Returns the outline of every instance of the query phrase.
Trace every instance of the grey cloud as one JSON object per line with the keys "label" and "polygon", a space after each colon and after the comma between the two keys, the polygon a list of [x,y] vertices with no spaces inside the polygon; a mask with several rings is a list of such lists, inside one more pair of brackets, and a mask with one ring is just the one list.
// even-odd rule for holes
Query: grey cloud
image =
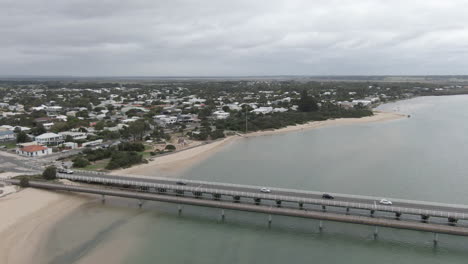
{"label": "grey cloud", "polygon": [[70,0],[66,1],[50,0],[5,0],[0,2],[0,55],[0,75],[17,74],[72,75],[203,75],[326,74],[463,74],[468,60],[468,18],[465,14],[468,3],[462,0],[440,1],[436,0],[392,1],[379,0],[253,1],[208,1],[180,0],[172,1],[150,0],[119,1],[115,0]]}

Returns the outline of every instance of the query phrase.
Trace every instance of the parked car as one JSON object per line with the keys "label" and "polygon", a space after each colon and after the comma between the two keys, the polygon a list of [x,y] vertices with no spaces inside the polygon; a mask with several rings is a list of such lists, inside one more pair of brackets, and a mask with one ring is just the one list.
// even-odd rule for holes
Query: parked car
{"label": "parked car", "polygon": [[325,199],[333,199],[335,198],[331,195],[326,193],[322,195],[322,198]]}
{"label": "parked car", "polygon": [[266,193],[270,193],[271,191],[271,190],[265,187],[262,187],[260,190],[261,192]]}
{"label": "parked car", "polygon": [[181,181],[177,181],[176,184],[179,185],[185,185],[187,184]]}
{"label": "parked car", "polygon": [[386,199],[382,199],[378,202],[381,204],[386,205],[392,205],[392,202]]}

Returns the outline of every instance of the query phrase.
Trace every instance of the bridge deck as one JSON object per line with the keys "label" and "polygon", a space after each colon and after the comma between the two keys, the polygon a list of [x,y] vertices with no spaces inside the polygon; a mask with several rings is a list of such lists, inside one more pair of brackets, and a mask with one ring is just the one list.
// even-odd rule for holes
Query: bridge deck
{"label": "bridge deck", "polygon": [[[185,197],[155,194],[153,193],[145,193],[90,187],[76,186],[39,182],[30,182],[31,187],[54,190],[70,191],[77,192],[104,195],[145,200],[175,203],[226,209],[261,213],[305,218],[321,220],[333,221],[368,225],[431,232],[440,233],[463,236],[468,236],[468,228],[458,226],[454,226],[416,222],[361,216],[340,214],[328,212],[309,211],[297,209],[238,203],[234,203],[227,201],[220,201],[200,199],[192,197]],[[8,180],[10,183],[19,184],[19,180]]]}

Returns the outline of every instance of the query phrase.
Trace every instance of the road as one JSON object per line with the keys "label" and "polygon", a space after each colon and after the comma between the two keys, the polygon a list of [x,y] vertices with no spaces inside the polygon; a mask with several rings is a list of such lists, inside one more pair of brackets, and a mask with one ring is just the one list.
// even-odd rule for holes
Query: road
{"label": "road", "polygon": [[[361,205],[366,205],[366,208],[376,207],[393,208],[406,208],[420,211],[419,215],[425,215],[425,211],[436,211],[447,212],[455,214],[465,214],[468,219],[468,206],[464,205],[445,204],[430,202],[404,200],[400,199],[391,199],[393,202],[393,206],[387,206],[379,205],[378,202],[382,197],[374,197],[329,193],[334,196],[333,200],[322,199],[323,192],[306,191],[277,188],[269,188],[272,192],[268,194],[264,194],[260,192],[261,186],[253,186],[211,182],[197,181],[177,179],[157,177],[152,178],[148,177],[128,176],[123,176],[104,174],[96,175],[92,173],[87,173],[80,171],[77,175],[88,176],[105,179],[128,181],[130,185],[141,186],[146,183],[171,185],[179,187],[183,186],[188,188],[190,187],[199,190],[208,189],[209,193],[221,190],[242,193],[251,197],[256,194],[271,195],[268,197],[281,196],[282,201],[293,201],[301,199],[312,199],[332,202],[353,203]],[[186,185],[178,185],[177,182],[182,182]],[[391,211],[391,209],[385,211]]]}

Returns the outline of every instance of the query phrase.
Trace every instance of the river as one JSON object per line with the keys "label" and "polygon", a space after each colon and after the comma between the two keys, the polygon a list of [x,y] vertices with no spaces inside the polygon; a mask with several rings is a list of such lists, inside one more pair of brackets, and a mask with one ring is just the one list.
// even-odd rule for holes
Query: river
{"label": "river", "polygon": [[[380,228],[378,238],[373,240],[373,227],[325,222],[323,232],[318,232],[318,221],[274,216],[272,226],[268,228],[266,215],[228,211],[224,222],[219,221],[219,210],[186,206],[179,217],[176,205],[148,202],[143,205],[144,209],[138,209],[137,202],[123,199],[109,199],[106,203],[93,202],[79,209],[60,222],[46,242],[45,252],[49,263],[92,263],[99,259],[104,263],[119,261],[123,263],[256,263],[375,263],[466,263],[468,259],[467,238],[439,235],[439,247],[433,248],[431,233]],[[468,96],[445,96],[441,97],[421,97],[383,105],[377,110],[401,112],[412,117],[385,122],[338,126],[237,140],[181,176],[192,179],[363,195],[453,203],[468,204]]]}

